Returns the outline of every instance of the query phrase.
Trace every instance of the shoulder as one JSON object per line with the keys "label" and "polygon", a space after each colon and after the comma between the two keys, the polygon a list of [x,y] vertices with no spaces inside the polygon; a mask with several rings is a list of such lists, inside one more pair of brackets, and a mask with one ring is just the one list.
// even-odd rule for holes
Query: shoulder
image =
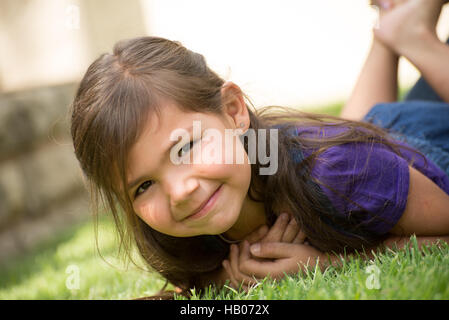
{"label": "shoulder", "polygon": [[[311,177],[318,180],[321,188],[333,205],[340,213],[349,215],[356,212],[368,212],[363,223],[371,230],[377,234],[383,234],[389,231],[401,216],[406,206],[409,184],[409,169],[408,162],[381,143],[356,143],[347,143],[334,146],[328,148],[318,155],[311,167]],[[371,220],[376,214],[379,219]]]}
{"label": "shoulder", "polygon": [[[312,166],[313,170],[317,173],[323,174],[345,176],[350,175],[355,177],[360,175],[369,176],[402,169],[403,171],[408,165],[407,160],[397,154],[387,145],[377,142],[349,142],[327,147],[317,155],[316,160]],[[310,156],[311,151],[305,153]]]}
{"label": "shoulder", "polygon": [[[319,177],[331,179],[340,178],[339,180],[349,177],[356,180],[362,175],[366,178],[371,175],[376,176],[380,173],[398,170],[405,171],[408,165],[408,161],[393,151],[391,147],[383,143],[370,141],[360,141],[354,142],[351,141],[347,142],[340,142],[323,149],[318,145],[306,147],[301,150],[304,158],[309,157],[313,153],[318,151],[316,158],[311,164],[311,171]],[[335,137],[345,133],[349,129],[348,127],[332,127],[316,128],[318,127],[298,128],[298,134],[305,138],[322,139],[327,139]]]}

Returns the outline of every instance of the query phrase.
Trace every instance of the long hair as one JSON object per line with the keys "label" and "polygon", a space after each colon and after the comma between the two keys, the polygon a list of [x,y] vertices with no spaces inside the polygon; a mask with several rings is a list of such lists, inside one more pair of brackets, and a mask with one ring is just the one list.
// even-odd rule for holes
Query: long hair
{"label": "long hair", "polygon": [[[126,182],[127,155],[140,134],[149,115],[159,115],[163,111],[161,101],[169,99],[185,110],[220,114],[224,102],[220,90],[225,81],[209,68],[203,56],[187,49],[178,42],[158,37],[141,37],[118,42],[114,47],[112,54],[103,54],[89,66],[80,84],[72,105],[71,130],[75,153],[83,172],[91,197],[93,211],[96,222],[101,206],[111,213],[120,239],[119,251],[132,260],[131,249],[135,244],[141,257],[150,269],[159,273],[169,282],[181,289],[181,294],[189,297],[189,289],[203,287],[205,275],[222,267],[221,263],[229,254],[229,245],[215,235],[206,235],[178,238],[158,232],[142,221],[134,212],[131,199],[125,190]],[[257,161],[251,164],[251,181],[248,193],[250,199],[263,203],[268,224],[272,225],[281,210],[291,212],[306,235],[310,244],[325,252],[341,252],[361,249],[379,244],[383,239],[362,226],[360,222],[368,212],[362,207],[348,219],[338,214],[323,194],[320,187],[322,183],[311,177],[310,172],[316,158],[330,147],[348,143],[381,143],[403,158],[398,145],[391,139],[388,131],[367,122],[352,121],[329,115],[304,112],[291,108],[272,106],[256,109],[243,92],[250,117],[250,128],[257,130],[278,127],[278,171],[272,175],[258,175],[259,169],[263,166]],[[340,126],[348,129],[336,136],[324,139],[291,134],[292,128],[311,126],[320,128]],[[292,150],[304,150],[308,148],[313,149],[313,153],[301,161],[293,161],[291,154]],[[159,297],[166,298],[171,295],[164,291]],[[248,140],[243,145],[248,153]]]}

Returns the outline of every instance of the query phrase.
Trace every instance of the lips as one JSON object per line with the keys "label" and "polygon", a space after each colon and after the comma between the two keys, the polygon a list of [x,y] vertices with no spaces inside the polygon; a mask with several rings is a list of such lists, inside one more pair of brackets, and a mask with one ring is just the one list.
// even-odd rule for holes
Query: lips
{"label": "lips", "polygon": [[183,219],[185,219],[193,215],[194,215],[203,209],[210,200],[220,188],[223,185],[220,185],[204,202],[195,210],[190,214],[186,217]]}

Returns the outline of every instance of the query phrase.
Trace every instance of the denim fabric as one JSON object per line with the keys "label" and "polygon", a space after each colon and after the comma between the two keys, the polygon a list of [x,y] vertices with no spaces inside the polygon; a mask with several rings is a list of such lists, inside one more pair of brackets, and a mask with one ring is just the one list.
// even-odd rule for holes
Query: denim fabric
{"label": "denim fabric", "polygon": [[437,165],[449,176],[449,104],[443,102],[431,101],[417,100],[415,101],[407,101],[392,103],[383,103],[375,105],[368,113],[363,120],[374,124],[383,128],[389,129],[393,138],[405,142],[416,149],[420,151]]}

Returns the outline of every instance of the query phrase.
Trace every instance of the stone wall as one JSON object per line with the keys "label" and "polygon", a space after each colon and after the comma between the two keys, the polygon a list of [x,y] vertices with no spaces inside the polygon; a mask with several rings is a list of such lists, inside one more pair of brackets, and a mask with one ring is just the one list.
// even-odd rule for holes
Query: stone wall
{"label": "stone wall", "polygon": [[69,126],[69,107],[76,89],[76,83],[24,90],[0,95],[0,262],[13,255],[30,249],[40,242],[51,237],[56,232],[71,224],[87,218],[89,214],[87,193],[83,184],[81,171],[73,152]]}
{"label": "stone wall", "polygon": [[83,185],[82,174],[73,152],[69,127],[69,106],[73,98],[77,85],[90,63],[102,53],[111,51],[114,43],[121,39],[142,36],[148,33],[140,0],[80,0],[31,0],[27,1],[1,0],[0,5],[0,263],[13,255],[30,249],[69,225],[90,217],[88,196]]}

